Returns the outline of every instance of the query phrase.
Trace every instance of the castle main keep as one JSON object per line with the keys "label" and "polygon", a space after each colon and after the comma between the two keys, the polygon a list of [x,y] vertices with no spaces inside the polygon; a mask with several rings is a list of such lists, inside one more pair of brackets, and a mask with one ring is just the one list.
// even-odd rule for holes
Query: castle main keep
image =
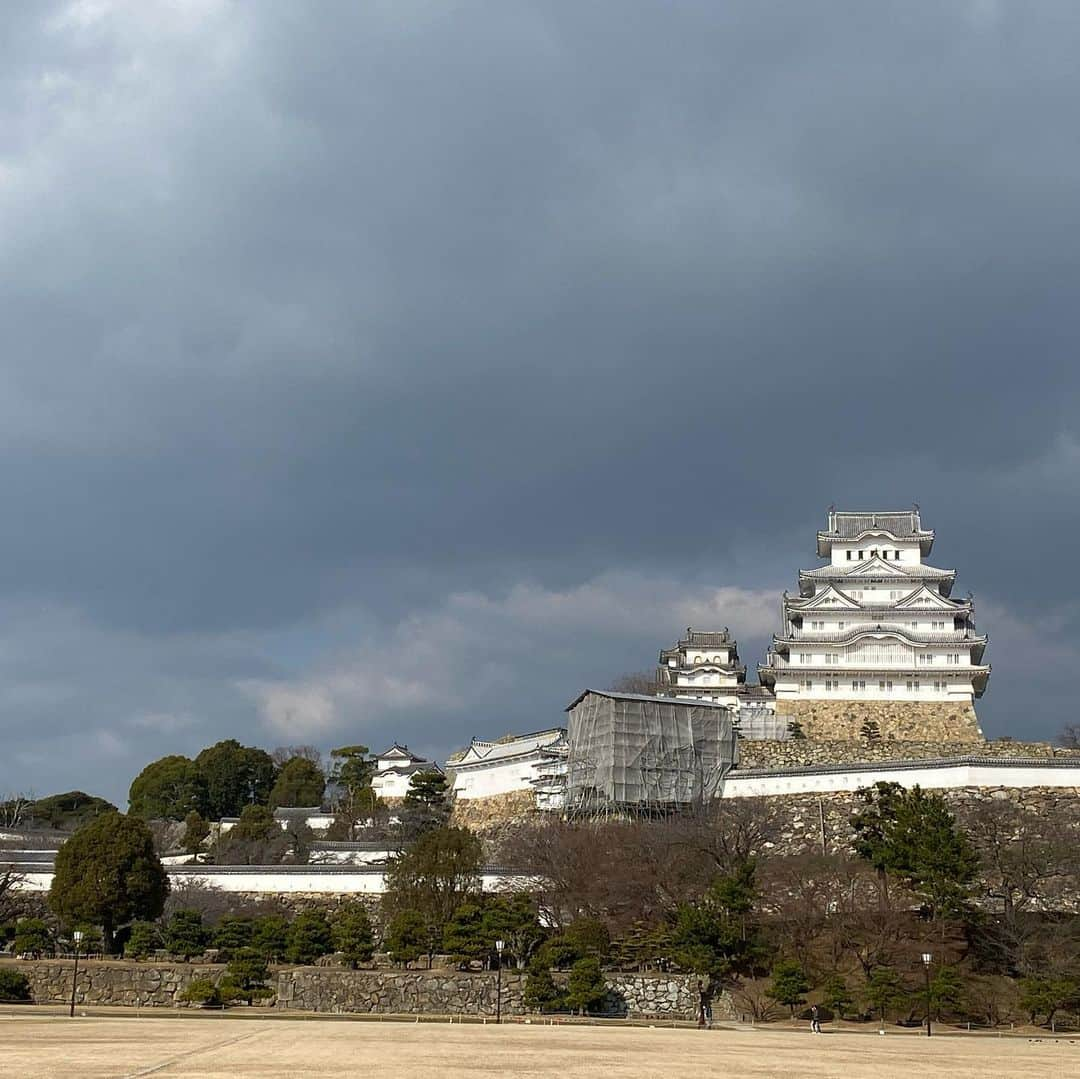
{"label": "castle main keep", "polygon": [[956,571],[926,564],[934,542],[934,531],[923,527],[918,507],[903,511],[829,511],[826,529],[817,532],[817,553],[825,564],[798,572],[798,594],[782,594],[780,629],[758,670],[759,684],[746,683],[746,666],[739,661],[737,643],[729,631],[687,631],[685,637],[659,653],[656,690],[662,695],[707,699],[731,707],[744,738],[781,738],[788,727],[815,741],[849,741],[863,739],[914,742],[975,743],[984,740],[973,705],[986,689],[991,667],[983,661],[988,638],[976,630],[973,597],[952,598]]}
{"label": "castle main keep", "polygon": [[807,737],[818,739],[855,739],[868,728],[884,739],[958,742],[983,740],[973,704],[986,688],[991,666],[982,662],[988,638],[976,630],[973,598],[952,599],[956,571],[926,564],[934,543],[934,531],[923,528],[918,507],[900,512],[829,511],[827,529],[817,532],[817,554],[826,564],[798,572],[798,595],[783,594],[780,630],[758,671],[760,683],[774,694],[776,714],[796,723]]}

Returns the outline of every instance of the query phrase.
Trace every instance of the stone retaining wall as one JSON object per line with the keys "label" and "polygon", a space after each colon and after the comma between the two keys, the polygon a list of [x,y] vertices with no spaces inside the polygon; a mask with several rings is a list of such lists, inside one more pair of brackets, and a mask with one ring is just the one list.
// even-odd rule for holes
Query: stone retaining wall
{"label": "stone retaining wall", "polygon": [[[320,967],[278,968],[269,981],[276,991],[276,1006],[301,1011],[330,1013],[463,1015],[480,1017],[495,1014],[497,978],[495,972],[469,973],[452,970],[411,971],[349,970]],[[76,994],[76,1005],[175,1007],[183,990],[194,978],[218,978],[226,971],[222,965],[141,963],[88,960],[80,962]],[[687,975],[652,975],[613,972],[608,975],[609,995],[606,1010],[619,1015],[695,1019],[698,1000],[694,977]],[[35,1003],[68,1003],[71,993],[73,962],[63,960],[42,960],[25,962],[1,961],[27,976]],[[525,976],[515,971],[502,972],[502,1013],[509,1016],[529,1014],[523,1003]],[[725,1015],[731,1010],[727,996],[714,1003],[714,1014]]]}
{"label": "stone retaining wall", "polygon": [[527,819],[537,814],[535,793],[531,788],[486,797],[454,800],[450,823],[481,833],[497,828],[509,822]]}
{"label": "stone retaining wall", "polygon": [[[866,805],[855,792],[831,792],[819,794],[790,794],[759,799],[774,811],[778,832],[769,853],[784,854],[822,853],[822,816],[824,820],[825,851],[829,853],[850,852],[853,835],[851,816]],[[979,788],[938,790],[954,813],[959,816],[985,802],[1007,800],[1035,816],[1060,823],[1061,827],[1080,827],[1080,788]],[[1080,895],[1074,895],[1071,905]]]}
{"label": "stone retaining wall", "polygon": [[1080,758],[1080,750],[1059,748],[1050,744],[999,740],[976,743],[961,741],[920,741],[883,740],[871,743],[864,740],[830,740],[790,739],[781,741],[740,739],[738,769],[763,768],[778,768],[847,763],[915,760],[967,756],[991,757],[1005,759],[1028,758]]}
{"label": "stone retaining wall", "polygon": [[887,739],[978,743],[984,740],[973,705],[944,702],[831,700],[809,700],[789,701],[777,700],[776,714],[799,722],[807,738],[818,740],[858,740],[863,723],[873,721],[878,724],[881,737]]}
{"label": "stone retaining wall", "polygon": [[[179,996],[193,979],[210,977],[216,980],[224,971],[224,966],[195,964],[145,964],[116,961],[80,960],[76,990],[76,1003],[124,1006],[167,1007],[177,1006]],[[37,960],[22,962],[4,961],[3,965],[23,973],[28,978],[34,1003],[68,1003],[71,997],[73,962],[64,960]]]}

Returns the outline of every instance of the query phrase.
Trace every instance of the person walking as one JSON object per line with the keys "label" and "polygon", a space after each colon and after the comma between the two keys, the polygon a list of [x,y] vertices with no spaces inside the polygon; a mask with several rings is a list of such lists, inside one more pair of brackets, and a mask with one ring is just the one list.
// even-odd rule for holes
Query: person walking
{"label": "person walking", "polygon": [[820,1034],[821,1030],[818,1005],[814,1004],[811,1008],[811,1033]]}

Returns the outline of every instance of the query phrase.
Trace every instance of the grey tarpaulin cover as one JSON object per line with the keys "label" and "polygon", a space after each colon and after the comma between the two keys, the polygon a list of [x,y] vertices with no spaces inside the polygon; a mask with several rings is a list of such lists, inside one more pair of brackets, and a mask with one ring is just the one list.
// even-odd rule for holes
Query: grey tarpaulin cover
{"label": "grey tarpaulin cover", "polygon": [[682,808],[713,799],[719,795],[724,777],[736,761],[736,739],[730,708],[698,699],[648,696],[587,690],[567,708],[569,745],[566,804],[567,811],[659,811]]}

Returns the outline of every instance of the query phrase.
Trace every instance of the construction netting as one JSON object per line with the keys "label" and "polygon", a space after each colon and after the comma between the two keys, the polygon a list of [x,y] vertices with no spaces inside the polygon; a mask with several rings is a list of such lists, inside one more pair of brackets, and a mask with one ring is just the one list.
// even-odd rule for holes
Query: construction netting
{"label": "construction netting", "polygon": [[587,692],[569,711],[566,807],[569,812],[639,811],[648,812],[684,808],[716,798],[736,756],[736,738],[729,709],[706,702],[669,698]]}
{"label": "construction netting", "polygon": [[788,717],[778,716],[772,711],[763,707],[744,707],[737,714],[736,726],[739,737],[749,740],[785,740],[789,738]]}

